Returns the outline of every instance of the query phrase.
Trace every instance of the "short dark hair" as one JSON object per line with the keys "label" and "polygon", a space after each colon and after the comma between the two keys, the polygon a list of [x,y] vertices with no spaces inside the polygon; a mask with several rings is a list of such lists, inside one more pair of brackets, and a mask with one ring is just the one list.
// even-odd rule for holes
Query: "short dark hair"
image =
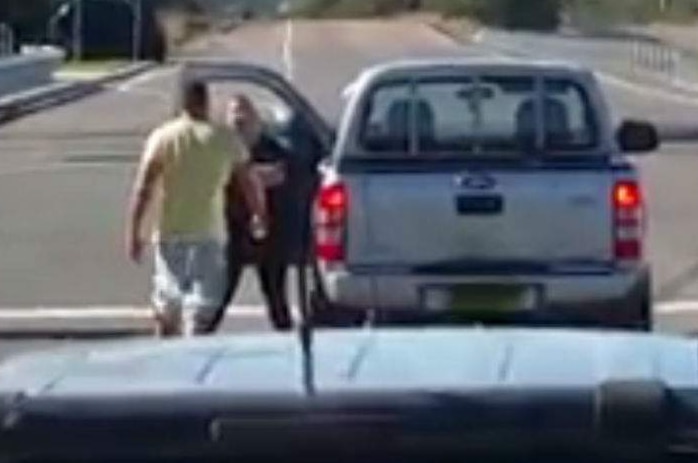
{"label": "short dark hair", "polygon": [[184,88],[183,101],[185,107],[198,106],[202,106],[207,103],[208,95],[207,86],[202,81],[193,81],[187,83]]}

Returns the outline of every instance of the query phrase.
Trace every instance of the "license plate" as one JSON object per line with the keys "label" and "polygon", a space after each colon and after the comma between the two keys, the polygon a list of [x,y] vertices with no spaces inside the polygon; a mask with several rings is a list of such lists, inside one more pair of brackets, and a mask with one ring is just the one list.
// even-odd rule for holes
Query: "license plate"
{"label": "license plate", "polygon": [[515,285],[483,284],[481,285],[458,285],[450,289],[451,297],[451,310],[461,312],[503,312],[530,309],[535,305],[537,295],[535,289],[529,286]]}
{"label": "license plate", "polygon": [[504,312],[533,309],[538,301],[538,294],[534,287],[518,285],[484,284],[469,284],[465,285],[448,286],[437,288],[431,288],[426,291],[427,308],[434,310],[446,310],[464,313],[472,312],[473,313]]}

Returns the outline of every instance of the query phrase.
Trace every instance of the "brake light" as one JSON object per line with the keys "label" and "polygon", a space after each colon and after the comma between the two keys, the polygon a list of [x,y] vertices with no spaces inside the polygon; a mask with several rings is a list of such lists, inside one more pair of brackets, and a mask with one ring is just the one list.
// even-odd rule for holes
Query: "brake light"
{"label": "brake light", "polygon": [[642,259],[643,253],[643,237],[644,233],[643,210],[644,203],[641,189],[636,180],[619,180],[614,185],[612,198],[614,211],[614,233],[613,237],[614,243],[614,256],[616,260],[625,261],[637,261]]}
{"label": "brake light", "polygon": [[342,183],[335,183],[321,187],[316,200],[314,221],[315,225],[315,242],[316,256],[320,261],[329,262],[339,262],[345,259],[345,230],[349,204],[349,198],[346,186]]}
{"label": "brake light", "polygon": [[614,191],[614,199],[615,203],[618,208],[635,208],[641,206],[641,192],[636,182],[632,181],[620,181],[616,183]]}

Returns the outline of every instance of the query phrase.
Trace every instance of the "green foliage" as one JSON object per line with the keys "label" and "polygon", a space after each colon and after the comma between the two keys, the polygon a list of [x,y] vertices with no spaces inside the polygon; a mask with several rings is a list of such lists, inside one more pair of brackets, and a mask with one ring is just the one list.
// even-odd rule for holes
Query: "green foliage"
{"label": "green foliage", "polygon": [[601,27],[621,23],[634,23],[639,24],[658,21],[689,21],[694,20],[698,14],[698,0],[577,0],[565,0],[565,6],[570,14],[571,19],[576,23],[582,25]]}
{"label": "green foliage", "polygon": [[25,22],[38,15],[46,14],[51,5],[51,0],[2,0],[0,3],[0,22],[6,22],[10,23]]}
{"label": "green foliage", "polygon": [[401,12],[414,10],[421,5],[421,1],[413,0],[304,0],[299,9],[298,13],[305,16],[314,17],[359,17],[382,16],[389,15]]}
{"label": "green foliage", "polygon": [[51,10],[51,0],[0,0],[0,21],[9,25],[13,30],[17,40],[16,45],[22,42],[41,38],[45,33],[45,25]]}
{"label": "green foliage", "polygon": [[387,15],[416,9],[437,12],[447,16],[471,16],[487,23],[504,27],[540,30],[547,30],[556,28],[559,22],[560,0],[527,0],[525,3],[519,0],[362,0],[305,0],[300,12],[312,17],[337,17],[376,16]]}
{"label": "green foliage", "polygon": [[477,4],[478,2],[474,0],[423,0],[421,7],[425,10],[438,12],[448,17],[467,16],[475,16],[478,5]]}
{"label": "green foliage", "polygon": [[620,23],[643,23],[655,21],[690,21],[698,18],[698,0],[490,0],[296,0],[303,2],[299,13],[315,17],[343,17],[385,15],[407,10],[417,9],[436,12],[449,17],[466,16],[496,26],[518,29],[548,30],[555,29],[559,24],[562,16],[569,17],[574,23],[600,27]]}

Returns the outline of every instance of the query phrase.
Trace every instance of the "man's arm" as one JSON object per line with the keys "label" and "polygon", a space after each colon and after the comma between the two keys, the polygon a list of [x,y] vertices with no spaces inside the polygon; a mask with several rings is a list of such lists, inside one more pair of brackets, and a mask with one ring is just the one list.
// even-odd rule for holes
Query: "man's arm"
{"label": "man's arm", "polygon": [[129,216],[126,234],[127,251],[131,259],[137,263],[141,260],[143,247],[142,226],[146,211],[152,200],[157,183],[162,173],[164,156],[162,146],[155,138],[151,137],[142,156],[142,160],[132,188],[129,210]]}
{"label": "man's arm", "polygon": [[251,163],[239,166],[235,176],[235,181],[239,182],[240,190],[251,213],[251,217],[252,223],[248,224],[252,227],[253,234],[260,231],[265,236],[268,223],[268,210],[265,190],[266,186],[264,181]]}
{"label": "man's arm", "polygon": [[255,228],[259,231],[266,233],[268,222],[268,211],[266,197],[265,184],[264,180],[255,167],[249,150],[246,145],[236,133],[231,133],[231,141],[234,159],[233,168],[233,174],[231,180],[237,184],[249,211],[251,212],[253,222],[249,225],[253,228],[252,232],[255,233]]}

